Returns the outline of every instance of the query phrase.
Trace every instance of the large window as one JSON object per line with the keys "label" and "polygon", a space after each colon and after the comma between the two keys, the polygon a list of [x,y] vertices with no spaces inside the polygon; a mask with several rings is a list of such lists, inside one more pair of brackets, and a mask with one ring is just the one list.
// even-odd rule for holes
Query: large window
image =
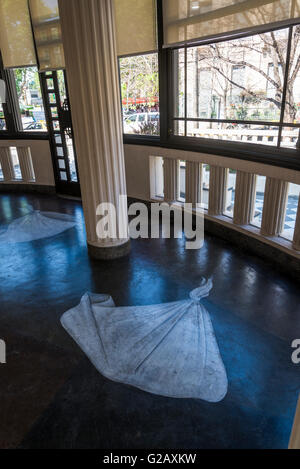
{"label": "large window", "polygon": [[158,71],[158,58],[157,54],[147,54],[145,55],[128,57],[119,59],[121,85],[123,124],[123,130],[125,134],[154,135],[159,135],[160,131],[159,121],[159,94]]}
{"label": "large window", "polygon": [[295,148],[298,143],[300,123],[300,25],[275,31],[243,38],[198,46],[188,46],[172,50],[173,110],[171,118],[173,125],[173,134],[179,136],[234,141]]}
{"label": "large window", "polygon": [[46,132],[47,128],[43,102],[38,71],[36,67],[28,67],[26,68],[20,68],[14,69],[14,76],[18,98],[17,109],[21,117],[21,130],[28,132],[42,131]]}
{"label": "large window", "polygon": [[[207,38],[204,43],[197,45],[197,38],[193,44],[174,45],[166,48],[160,43],[159,52],[119,59],[123,124],[124,135],[159,136],[162,144],[180,148],[205,150],[209,147],[211,152],[221,154],[224,149],[242,151],[245,147],[245,157],[251,159],[250,147],[266,161],[271,154],[272,160],[282,154],[291,156],[290,164],[296,164],[291,159],[299,153],[286,151],[300,149],[300,25],[291,25],[256,34],[249,32],[234,38],[229,35],[226,40],[220,38],[211,43]],[[161,72],[161,114],[159,107],[159,78],[158,55],[162,66]],[[220,141],[232,142],[232,144],[221,144]],[[159,20],[158,27],[161,31],[162,25]],[[275,150],[274,154],[270,152],[271,147]],[[134,141],[131,136],[127,141]],[[234,145],[240,143],[248,145]]]}

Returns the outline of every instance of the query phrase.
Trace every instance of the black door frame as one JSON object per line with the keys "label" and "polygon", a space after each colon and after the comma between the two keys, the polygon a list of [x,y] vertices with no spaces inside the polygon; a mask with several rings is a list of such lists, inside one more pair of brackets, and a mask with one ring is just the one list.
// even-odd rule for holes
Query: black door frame
{"label": "black door frame", "polygon": [[[59,86],[58,82],[57,71],[40,72],[40,78],[45,110],[45,114],[47,122],[53,166],[56,188],[56,192],[61,194],[79,197],[81,196],[75,145],[73,134],[71,115],[69,100],[68,89],[65,70],[63,71],[66,91],[66,99],[63,105],[61,103]],[[77,178],[78,181],[72,181],[70,166],[68,156],[68,151],[66,139],[66,133],[72,138]],[[55,95],[55,102],[50,102],[50,97],[52,93]],[[48,79],[53,80],[53,88],[48,86]],[[54,116],[52,113],[53,108],[56,108],[57,112]],[[53,127],[57,124],[57,128]]]}

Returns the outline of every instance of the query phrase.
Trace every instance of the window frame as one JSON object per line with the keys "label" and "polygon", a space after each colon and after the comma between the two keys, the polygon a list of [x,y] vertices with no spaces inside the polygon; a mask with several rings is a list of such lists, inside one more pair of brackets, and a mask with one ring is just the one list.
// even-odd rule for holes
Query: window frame
{"label": "window frame", "polygon": [[[185,126],[185,134],[187,134],[186,128],[188,122],[226,123],[231,124],[272,126],[275,127],[279,127],[276,147],[281,149],[283,147],[280,146],[283,127],[298,128],[300,131],[300,124],[290,123],[284,122],[284,118],[286,103],[287,86],[289,74],[290,56],[293,30],[293,26],[283,27],[277,28],[277,30],[288,29],[288,38],[285,73],[283,79],[283,87],[280,112],[280,117],[278,121],[257,120],[235,119],[213,119],[215,118],[188,117],[187,112],[187,67],[185,63],[185,75],[184,79],[185,83],[185,117],[179,117],[173,116],[174,112],[170,115],[171,125],[171,132],[174,133],[174,125],[175,121],[184,122]],[[184,47],[176,48],[172,48],[172,58],[173,56],[173,51],[177,49],[183,50],[185,55],[185,60],[187,63],[187,53],[190,48],[194,48],[198,44],[193,44],[191,45],[185,45]],[[171,89],[174,90],[175,85],[174,80],[170,76]],[[174,109],[174,93],[172,93],[172,103],[171,108]],[[243,37],[251,37],[257,35],[253,32]],[[234,38],[229,37],[223,42],[228,42]],[[173,77],[174,66],[172,63],[172,68],[170,71]],[[236,66],[232,66],[231,73],[232,73]],[[224,141],[215,139],[216,142]],[[208,44],[214,44],[217,42],[211,42]],[[196,137],[198,141],[200,137]],[[190,139],[194,137],[187,137]]]}
{"label": "window frame", "polygon": [[[6,103],[2,105],[6,124],[6,130],[0,130],[0,140],[49,140],[49,135],[48,131],[37,132],[35,131],[23,131],[22,126],[21,117],[19,109],[19,104],[15,80],[13,69],[4,69],[0,51],[0,79],[4,79],[6,86]],[[39,77],[43,102],[44,104],[44,96],[41,81],[40,72]]]}
{"label": "window frame", "polygon": [[[134,54],[126,56],[117,56],[119,80],[120,102],[121,109],[122,127],[123,130],[123,114],[122,93],[121,73],[120,64],[120,59],[124,58],[128,58],[138,56],[144,56],[154,54],[158,54],[158,67],[159,89],[159,100],[161,99],[160,88],[160,71],[159,54],[157,50],[154,51],[150,51],[143,54],[137,53],[139,54]],[[127,134],[123,132],[123,137],[124,143],[138,143],[140,140],[142,144],[145,144],[149,138],[151,143],[153,141],[154,145],[159,145],[161,138],[160,139],[161,133],[161,128],[160,130],[160,135],[134,134]],[[157,119],[159,120],[161,126],[161,118]],[[160,114],[160,111],[157,112]],[[160,105],[160,100],[159,103]]]}
{"label": "window frame", "polygon": [[209,154],[252,161],[296,170],[300,170],[300,148],[293,149],[276,146],[272,146],[256,143],[236,142],[196,137],[177,136],[173,134],[173,124],[174,120],[189,121],[221,122],[236,123],[237,120],[189,118],[173,118],[173,92],[174,88],[173,71],[173,51],[177,49],[185,49],[201,45],[229,41],[234,39],[252,36],[256,34],[289,28],[288,42],[284,86],[282,97],[282,104],[279,122],[255,121],[237,121],[242,124],[269,125],[279,128],[278,143],[281,139],[282,127],[294,127],[299,128],[299,140],[300,138],[300,124],[294,124],[284,125],[284,113],[289,65],[293,26],[300,24],[300,20],[292,20],[287,23],[278,25],[259,27],[257,31],[248,31],[226,37],[212,38],[202,41],[195,41],[191,44],[179,45],[168,48],[163,48],[163,9],[162,0],[157,0],[158,59],[159,79],[160,114],[160,136],[129,135],[123,134],[123,144],[132,144],[152,146]]}

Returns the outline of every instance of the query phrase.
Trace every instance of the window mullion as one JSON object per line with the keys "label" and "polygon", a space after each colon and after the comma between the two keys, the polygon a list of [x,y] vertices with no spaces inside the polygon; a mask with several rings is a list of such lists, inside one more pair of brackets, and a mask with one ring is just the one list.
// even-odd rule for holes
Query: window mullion
{"label": "window mullion", "polygon": [[287,90],[289,74],[290,59],[291,47],[292,43],[293,27],[290,27],[289,30],[288,40],[287,47],[286,60],[284,78],[283,88],[282,99],[281,107],[280,120],[279,130],[278,134],[278,138],[277,147],[280,148],[281,144],[282,128],[283,128],[285,109]]}
{"label": "window mullion", "polygon": [[159,100],[160,122],[160,140],[165,143],[168,139],[170,127],[169,122],[169,114],[168,109],[170,97],[170,90],[168,84],[168,80],[167,76],[168,72],[168,65],[169,51],[163,48],[164,39],[163,20],[163,7],[162,0],[157,0],[157,32],[158,54],[158,68],[159,90]]}

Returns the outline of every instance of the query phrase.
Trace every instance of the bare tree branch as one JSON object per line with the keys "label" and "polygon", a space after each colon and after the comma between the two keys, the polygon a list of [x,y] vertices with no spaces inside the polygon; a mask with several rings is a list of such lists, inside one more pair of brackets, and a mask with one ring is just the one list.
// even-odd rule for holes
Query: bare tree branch
{"label": "bare tree branch", "polygon": [[[214,66],[211,67],[216,70],[219,73],[227,80],[233,85],[241,89],[247,93],[248,94],[256,98],[258,98],[257,97],[256,93],[255,93],[243,86],[235,82],[231,79],[226,76],[218,67]],[[263,96],[259,98],[270,102],[271,102],[280,108],[281,106],[281,102],[277,101],[273,98],[265,96]]]}
{"label": "bare tree branch", "polygon": [[294,68],[294,69],[292,73],[289,81],[293,84],[296,78],[300,68],[300,56],[299,54]]}
{"label": "bare tree branch", "polygon": [[279,58],[279,62],[281,63],[283,69],[284,69],[285,61],[284,57],[281,51],[275,36],[274,31],[270,32],[272,40],[274,49],[275,49],[277,54]]}
{"label": "bare tree branch", "polygon": [[268,81],[277,89],[279,89],[282,93],[282,88],[281,83],[279,83],[274,80],[266,73],[265,72],[249,62],[243,61],[245,60],[235,61],[226,57],[221,56],[219,51],[217,47],[216,48],[216,49],[218,53],[218,57],[219,59],[227,62],[233,65],[249,67],[255,71],[260,74]]}

